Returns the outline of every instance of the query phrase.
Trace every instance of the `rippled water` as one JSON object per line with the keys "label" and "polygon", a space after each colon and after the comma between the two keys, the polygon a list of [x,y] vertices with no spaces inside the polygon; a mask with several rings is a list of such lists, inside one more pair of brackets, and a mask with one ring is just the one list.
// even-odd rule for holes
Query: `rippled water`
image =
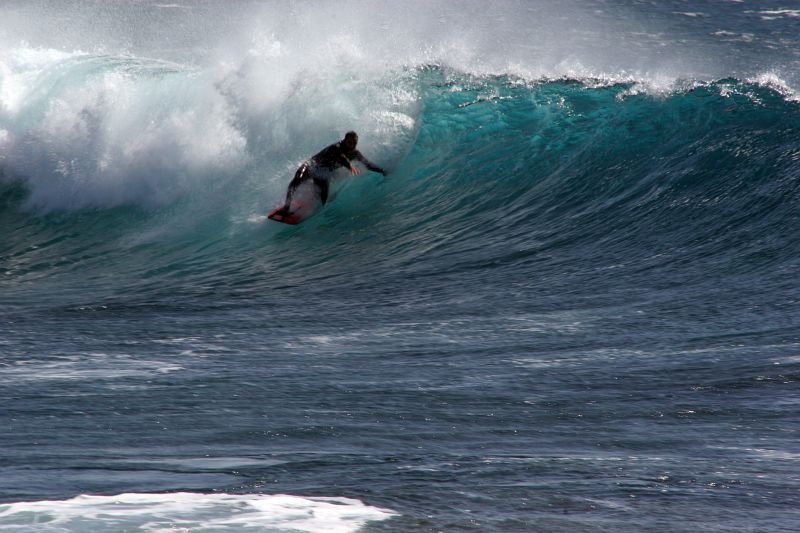
{"label": "rippled water", "polygon": [[[223,3],[82,3],[54,10],[38,4],[11,4],[0,10],[11,23],[0,35],[0,331],[0,530],[5,531],[398,531],[794,531],[798,525],[798,440],[800,185],[797,11],[772,3],[599,2],[501,2],[488,11],[483,4],[420,3],[407,10],[371,2],[346,3],[348,17],[324,4]],[[365,155],[391,172],[338,180],[335,199],[317,216],[295,228],[267,221],[263,215],[278,203],[298,163],[355,128]]]}

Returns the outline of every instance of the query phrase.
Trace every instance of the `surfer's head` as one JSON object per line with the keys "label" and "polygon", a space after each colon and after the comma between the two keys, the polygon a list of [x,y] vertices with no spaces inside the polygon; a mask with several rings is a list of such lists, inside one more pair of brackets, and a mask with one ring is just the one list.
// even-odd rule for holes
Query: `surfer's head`
{"label": "surfer's head", "polygon": [[345,135],[342,144],[343,148],[348,151],[352,151],[356,148],[358,141],[358,135],[353,131],[348,131]]}

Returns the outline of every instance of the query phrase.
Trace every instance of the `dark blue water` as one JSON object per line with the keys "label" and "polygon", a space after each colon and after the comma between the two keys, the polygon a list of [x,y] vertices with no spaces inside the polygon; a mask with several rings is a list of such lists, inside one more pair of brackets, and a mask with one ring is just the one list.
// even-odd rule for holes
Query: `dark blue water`
{"label": "dark blue water", "polygon": [[[454,14],[448,5],[420,4],[412,14],[369,3],[351,4],[354,29],[299,40],[281,32],[288,20],[312,29],[339,20],[325,5],[293,6],[287,13],[270,3],[242,3],[235,14],[216,3],[79,5],[32,23],[44,7],[12,4],[4,10],[17,29],[0,33],[6,50],[0,81],[0,531],[26,531],[429,531],[794,531],[800,528],[800,386],[800,199],[799,6],[756,3],[501,3],[477,26],[478,4]],[[391,172],[341,180],[334,200],[317,216],[294,228],[263,219],[278,202],[297,164],[350,129],[360,131],[363,153]],[[152,24],[119,31],[117,19]],[[233,48],[239,28],[251,48]],[[69,29],[94,27],[87,38]],[[516,30],[494,38],[494,29]]]}

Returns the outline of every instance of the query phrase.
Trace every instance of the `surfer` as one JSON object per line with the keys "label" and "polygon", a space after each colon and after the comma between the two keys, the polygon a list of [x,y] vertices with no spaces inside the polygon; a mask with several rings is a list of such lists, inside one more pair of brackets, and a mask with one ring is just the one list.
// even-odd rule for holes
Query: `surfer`
{"label": "surfer", "polygon": [[386,171],[368,160],[357,150],[358,136],[355,131],[348,131],[342,140],[327,147],[300,165],[288,187],[284,206],[277,212],[283,215],[289,215],[292,198],[297,188],[307,180],[311,179],[317,187],[321,204],[325,205],[328,197],[330,173],[340,167],[346,167],[352,175],[359,175],[362,171],[351,162],[359,161],[369,170],[386,175]]}

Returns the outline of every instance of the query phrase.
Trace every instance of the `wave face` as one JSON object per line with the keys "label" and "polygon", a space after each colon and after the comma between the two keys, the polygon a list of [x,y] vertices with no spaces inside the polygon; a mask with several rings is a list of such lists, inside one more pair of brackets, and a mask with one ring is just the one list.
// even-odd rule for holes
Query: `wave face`
{"label": "wave face", "polygon": [[[257,285],[259,291],[286,283],[282,276],[329,277],[331,264],[341,264],[342,286],[358,283],[353,268],[382,283],[397,277],[398,269],[444,271],[473,267],[488,273],[506,263],[524,265],[519,275],[563,277],[565,263],[580,273],[611,268],[637,276],[706,276],[710,267],[726,273],[792,267],[798,254],[793,235],[797,220],[798,105],[789,91],[774,79],[685,82],[655,96],[644,83],[562,79],[529,81],[511,76],[477,76],[440,67],[420,67],[376,87],[356,86],[350,96],[371,111],[379,100],[383,110],[363,118],[364,153],[392,168],[390,178],[363,177],[339,182],[338,198],[319,217],[293,231],[263,221],[263,213],[279,202],[299,157],[263,128],[242,126],[227,96],[189,83],[199,74],[128,58],[80,57],[60,58],[40,76],[42,85],[62,87],[46,104],[30,100],[4,131],[5,219],[19,230],[6,237],[7,280],[11,293],[29,279],[54,279],[68,287],[114,272],[113,286],[133,285],[124,298],[142,296],[139,280],[152,277],[155,289],[186,264],[180,283],[189,287],[208,277],[230,285]],[[229,272],[230,280],[218,276],[220,266],[242,257],[255,261]],[[128,108],[107,95],[114,88],[143,104]],[[299,255],[287,250],[291,238],[306,242]],[[363,242],[356,237],[374,224],[381,231]],[[358,267],[345,258],[367,255],[369,261]],[[306,155],[321,148],[302,140]],[[614,276],[608,283],[631,284]],[[339,138],[332,128],[328,140]]]}
{"label": "wave face", "polygon": [[[115,530],[104,508],[122,497],[131,512],[119,519],[142,532],[180,525],[184,511],[208,510],[195,529],[242,521],[254,529],[326,531],[326,512],[347,532],[379,519],[381,530],[577,531],[594,529],[599,519],[616,531],[696,527],[724,531],[743,524],[779,530],[791,521],[798,453],[792,391],[800,374],[796,272],[800,264],[800,85],[795,11],[767,2],[723,3],[694,12],[681,1],[632,6],[627,2],[499,2],[489,11],[483,3],[420,2],[401,8],[365,2],[283,4],[255,3],[84,2],[58,8],[36,2],[2,7],[0,87],[0,398],[11,407],[0,414],[6,474],[0,478],[0,529],[21,530],[40,518],[63,530]],[[319,215],[294,228],[265,220],[300,163],[351,128],[359,132],[362,152],[390,175],[338,176],[332,200]]]}

